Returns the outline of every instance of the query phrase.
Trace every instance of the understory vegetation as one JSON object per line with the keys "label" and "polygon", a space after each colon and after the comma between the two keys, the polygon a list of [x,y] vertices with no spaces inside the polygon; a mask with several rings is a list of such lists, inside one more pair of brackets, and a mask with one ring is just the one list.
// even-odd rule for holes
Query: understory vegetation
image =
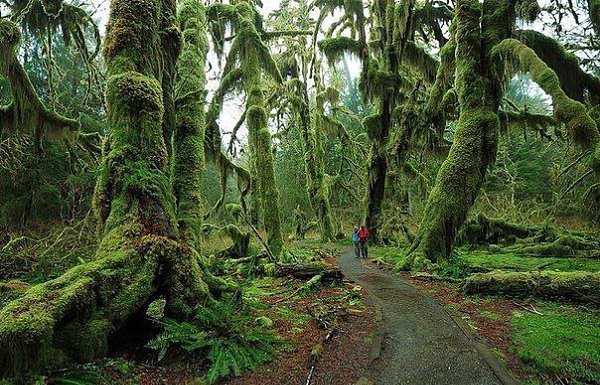
{"label": "understory vegetation", "polygon": [[333,384],[368,384],[378,379],[374,369],[387,325],[370,294],[354,281],[358,272],[346,262],[353,252],[352,234],[363,224],[369,232],[370,258],[355,265],[394,274],[440,302],[439,310],[463,320],[486,341],[513,376],[532,384],[598,384],[600,379],[600,7],[598,0],[343,0],[118,0],[83,2],[76,0],[5,0],[0,7],[0,384]]}

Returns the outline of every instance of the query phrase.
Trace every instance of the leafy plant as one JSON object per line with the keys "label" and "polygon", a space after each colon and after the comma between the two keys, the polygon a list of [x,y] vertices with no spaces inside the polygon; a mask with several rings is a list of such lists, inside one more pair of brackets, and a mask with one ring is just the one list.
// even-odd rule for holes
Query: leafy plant
{"label": "leafy plant", "polygon": [[179,322],[169,319],[162,321],[155,321],[163,325],[164,331],[147,344],[150,348],[159,351],[159,360],[163,359],[171,346],[177,346],[189,352],[204,352],[211,363],[206,378],[210,384],[214,384],[218,379],[231,375],[239,375],[248,370],[255,370],[259,365],[272,359],[275,353],[275,347],[279,341],[275,334],[255,324],[254,318],[248,310],[232,299],[212,303],[199,309],[192,322]]}
{"label": "leafy plant", "polygon": [[51,378],[42,377],[38,380],[40,384],[69,385],[109,385],[113,383],[111,378],[100,370],[97,366],[90,364],[83,365],[67,369],[59,372],[51,376]]}

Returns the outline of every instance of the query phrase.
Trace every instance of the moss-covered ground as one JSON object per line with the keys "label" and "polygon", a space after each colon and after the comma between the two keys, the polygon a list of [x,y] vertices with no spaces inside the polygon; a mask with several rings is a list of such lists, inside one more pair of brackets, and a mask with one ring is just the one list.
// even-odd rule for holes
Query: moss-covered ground
{"label": "moss-covered ground", "polygon": [[536,308],[542,315],[524,311],[516,312],[511,320],[513,348],[515,353],[524,363],[528,373],[538,378],[530,382],[550,384],[565,382],[579,384],[591,384],[600,383],[600,311],[596,309],[581,308],[551,303],[537,304]]}

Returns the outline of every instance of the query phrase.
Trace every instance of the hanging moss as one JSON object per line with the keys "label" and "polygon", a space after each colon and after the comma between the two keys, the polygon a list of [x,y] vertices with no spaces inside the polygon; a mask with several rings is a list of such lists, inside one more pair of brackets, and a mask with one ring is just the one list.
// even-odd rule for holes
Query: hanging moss
{"label": "hanging moss", "polygon": [[[335,238],[335,232],[329,198],[329,190],[324,169],[323,131],[337,136],[339,132],[336,122],[325,115],[324,104],[327,99],[333,106],[339,99],[339,91],[330,87],[323,92],[318,93],[315,99],[316,107],[312,115],[309,109],[308,91],[305,84],[300,83],[298,87],[304,98],[303,108],[299,109],[305,152],[305,163],[307,182],[307,191],[319,222],[322,242],[331,241]],[[335,133],[330,132],[331,127],[335,127]]]}
{"label": "hanging moss", "polygon": [[257,105],[253,105],[247,109],[247,122],[250,135],[254,137],[253,155],[255,160],[257,180],[264,217],[264,222],[267,233],[267,243],[274,256],[278,257],[282,251],[283,245],[279,212],[279,194],[276,185],[273,164],[273,157],[271,136],[267,128],[267,121],[266,114],[263,108]]}
{"label": "hanging moss", "polygon": [[452,82],[456,68],[455,63],[456,41],[456,21],[453,21],[450,27],[450,38],[440,51],[440,64],[437,70],[436,79],[430,91],[430,97],[427,106],[427,110],[432,112],[430,119],[439,125],[438,131],[441,131],[445,125],[442,121],[440,108],[444,96],[452,86]]}
{"label": "hanging moss", "polygon": [[2,108],[1,120],[2,131],[9,134],[23,133],[32,135],[35,139],[36,150],[40,151],[42,138],[46,137],[59,140],[69,139],[74,140],[77,136],[80,125],[78,121],[64,117],[47,108],[39,97],[28,75],[16,56],[21,40],[21,33],[15,24],[3,18],[0,22],[0,74],[9,80],[12,88],[12,102]]}
{"label": "hanging moss", "polygon": [[[278,190],[276,186],[273,165],[272,140],[268,128],[267,114],[265,108],[264,92],[262,88],[263,76],[267,75],[276,81],[281,81],[281,76],[268,48],[264,43],[259,32],[260,20],[257,16],[254,3],[247,0],[242,0],[232,5],[220,5],[220,9],[229,8],[226,12],[230,16],[236,32],[236,37],[233,42],[225,65],[223,70],[225,78],[235,75],[245,90],[247,98],[246,121],[248,127],[249,145],[252,158],[252,180],[253,196],[258,195],[263,213],[268,245],[274,255],[278,257],[283,246],[283,237],[281,231]],[[229,90],[225,88],[219,91],[224,93]],[[241,67],[236,70],[235,65]]]}
{"label": "hanging moss", "polygon": [[376,113],[368,116],[364,118],[362,123],[369,137],[372,141],[376,141],[380,140],[382,131],[383,130],[382,123],[382,117],[380,113]]}
{"label": "hanging moss", "polygon": [[519,18],[526,21],[531,22],[535,21],[541,12],[541,8],[537,0],[521,0],[517,2],[516,8],[516,12]]}
{"label": "hanging moss", "polygon": [[421,47],[410,41],[407,41],[404,49],[403,60],[418,72],[427,83],[434,83],[436,79],[436,75],[439,63],[432,57]]}

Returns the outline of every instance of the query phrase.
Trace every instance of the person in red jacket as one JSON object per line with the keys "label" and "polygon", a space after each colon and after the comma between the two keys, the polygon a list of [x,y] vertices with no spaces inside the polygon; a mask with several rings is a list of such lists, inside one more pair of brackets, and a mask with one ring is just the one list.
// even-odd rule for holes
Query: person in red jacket
{"label": "person in red jacket", "polygon": [[361,225],[360,229],[357,234],[359,239],[359,246],[360,256],[365,259],[368,258],[368,242],[370,235],[370,233],[364,224],[362,225]]}

